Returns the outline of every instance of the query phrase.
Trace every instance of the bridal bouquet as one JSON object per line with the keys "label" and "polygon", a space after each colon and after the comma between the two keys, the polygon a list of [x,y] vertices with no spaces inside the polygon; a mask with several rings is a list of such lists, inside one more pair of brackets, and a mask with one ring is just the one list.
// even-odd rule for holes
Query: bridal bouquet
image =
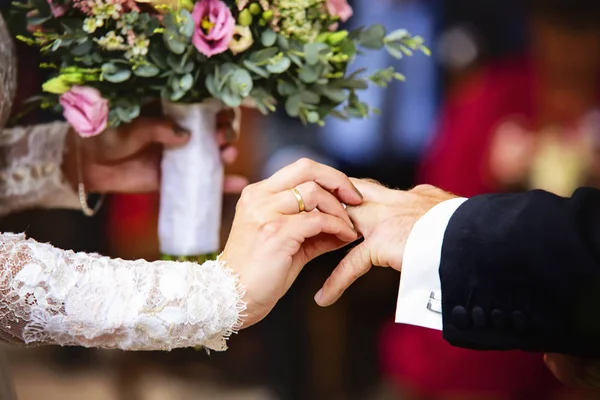
{"label": "bridal bouquet", "polygon": [[220,221],[223,171],[215,138],[216,116],[221,108],[251,105],[266,114],[282,105],[288,115],[299,118],[303,123],[321,124],[328,115],[344,118],[367,117],[372,110],[357,95],[371,83],[382,86],[404,77],[391,67],[380,71],[351,70],[351,61],[365,51],[385,49],[393,56],[399,58],[417,51],[428,52],[420,38],[400,29],[389,33],[380,24],[348,32],[337,27],[352,15],[352,8],[343,0],[30,0],[13,4],[26,19],[28,33],[19,35],[18,39],[38,47],[45,58],[43,66],[53,70],[53,77],[45,82],[40,100],[43,107],[59,109],[81,136],[88,137],[137,118],[144,103],[161,100],[165,114],[192,133],[190,144],[181,149],[166,150],[163,159],[159,234],[162,253],[175,256],[191,256],[217,252]]}

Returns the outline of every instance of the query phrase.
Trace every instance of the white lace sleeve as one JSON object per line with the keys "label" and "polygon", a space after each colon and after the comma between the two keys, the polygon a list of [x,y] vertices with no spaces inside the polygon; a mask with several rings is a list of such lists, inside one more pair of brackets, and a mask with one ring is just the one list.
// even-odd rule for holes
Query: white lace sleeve
{"label": "white lace sleeve", "polygon": [[30,208],[60,208],[79,209],[80,205],[75,191],[63,178],[61,167],[69,125],[62,122],[51,123],[0,130],[0,216]]}
{"label": "white lace sleeve", "polygon": [[240,316],[245,308],[242,291],[235,274],[218,261],[209,261],[202,264],[165,261],[153,262],[112,259],[97,255],[65,251],[27,239],[22,235],[0,234],[0,339],[11,343],[71,345],[129,350],[169,350],[174,348],[200,346],[215,350],[226,350],[226,340],[238,327]]}

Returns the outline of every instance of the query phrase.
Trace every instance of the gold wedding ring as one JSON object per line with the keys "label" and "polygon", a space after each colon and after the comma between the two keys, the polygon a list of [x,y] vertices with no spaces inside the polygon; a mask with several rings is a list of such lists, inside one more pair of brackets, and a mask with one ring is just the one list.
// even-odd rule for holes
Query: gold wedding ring
{"label": "gold wedding ring", "polygon": [[299,213],[301,213],[305,211],[305,204],[303,199],[300,193],[297,189],[298,188],[292,188],[291,190],[294,195],[296,198],[298,203]]}

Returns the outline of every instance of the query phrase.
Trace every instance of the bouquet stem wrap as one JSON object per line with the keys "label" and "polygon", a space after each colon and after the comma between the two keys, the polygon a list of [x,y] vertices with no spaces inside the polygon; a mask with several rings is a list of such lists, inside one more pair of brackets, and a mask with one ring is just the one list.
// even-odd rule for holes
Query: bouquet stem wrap
{"label": "bouquet stem wrap", "polygon": [[164,150],[162,165],[161,194],[159,220],[159,233],[160,249],[165,259],[191,259],[201,261],[208,258],[214,258],[218,254],[221,222],[224,172],[217,140],[217,115],[223,106],[219,101],[208,100],[201,103],[185,104],[163,102],[163,112],[182,128],[187,129],[191,136],[189,143],[184,147]]}

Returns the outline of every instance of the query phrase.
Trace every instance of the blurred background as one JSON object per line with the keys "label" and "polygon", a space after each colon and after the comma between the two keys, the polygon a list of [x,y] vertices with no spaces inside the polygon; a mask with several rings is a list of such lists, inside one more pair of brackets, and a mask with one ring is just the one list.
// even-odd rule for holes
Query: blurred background
{"label": "blurred background", "polygon": [[[390,28],[403,27],[425,38],[434,56],[417,55],[399,62],[397,68],[409,78],[406,83],[365,91],[364,100],[382,110],[382,115],[350,123],[331,119],[323,129],[307,128],[279,114],[266,118],[244,109],[239,160],[231,170],[257,181],[301,157],[309,157],[339,168],[351,176],[374,178],[392,187],[409,188],[418,183],[431,183],[464,196],[541,188],[566,196],[577,186],[600,184],[600,3],[596,0],[353,0],[352,28],[380,22]],[[191,349],[162,353],[136,353],[68,348],[6,349],[17,394],[21,400],[85,399],[92,400],[203,399],[276,400],[309,399],[416,399],[600,399],[599,393],[566,390],[545,370],[541,355],[516,352],[475,352],[452,348],[442,340],[440,332],[392,324],[400,275],[387,269],[374,269],[354,285],[335,306],[323,310],[315,305],[313,296],[344,253],[327,255],[306,267],[298,281],[265,321],[232,338],[228,352],[208,354]],[[97,252],[115,257],[156,259],[157,255],[156,229],[158,197],[145,196],[113,196],[97,218],[89,219],[72,212],[33,212],[12,216],[1,221],[2,231],[27,231],[31,237],[68,249]],[[35,89],[36,62],[22,63],[20,95]],[[382,54],[359,61],[357,67],[380,68],[396,62]],[[225,241],[237,198],[225,197],[223,241]],[[34,60],[35,55],[22,48],[21,60]]]}

